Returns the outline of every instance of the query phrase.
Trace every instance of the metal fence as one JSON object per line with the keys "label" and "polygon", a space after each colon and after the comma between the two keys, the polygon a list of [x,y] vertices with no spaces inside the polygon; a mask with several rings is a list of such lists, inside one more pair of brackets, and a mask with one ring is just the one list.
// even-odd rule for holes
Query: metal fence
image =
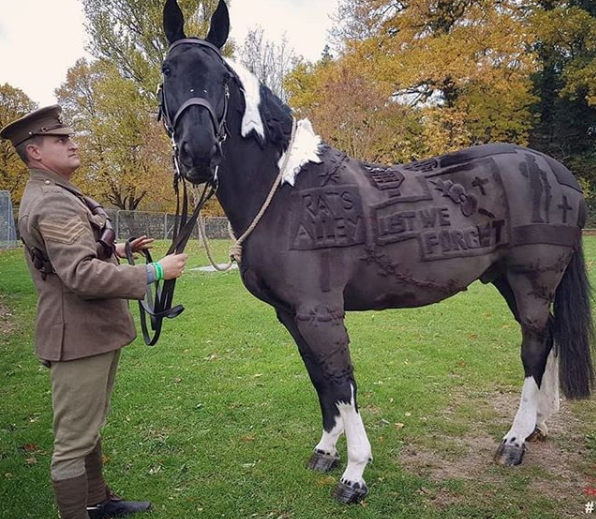
{"label": "metal fence", "polygon": [[[111,218],[116,231],[117,239],[124,240],[134,236],[138,236],[145,235],[157,239],[171,240],[173,235],[173,231],[176,225],[176,219],[175,214],[154,212],[131,211],[117,210],[119,211],[109,210],[107,211]],[[228,220],[224,217],[210,217],[204,219],[205,223],[206,236],[211,239],[229,239],[228,226]],[[196,225],[191,236],[193,239],[199,239],[198,227]]]}
{"label": "metal fence", "polygon": [[14,215],[11,201],[10,192],[5,190],[0,190],[0,249],[7,249],[17,247],[17,236]]}

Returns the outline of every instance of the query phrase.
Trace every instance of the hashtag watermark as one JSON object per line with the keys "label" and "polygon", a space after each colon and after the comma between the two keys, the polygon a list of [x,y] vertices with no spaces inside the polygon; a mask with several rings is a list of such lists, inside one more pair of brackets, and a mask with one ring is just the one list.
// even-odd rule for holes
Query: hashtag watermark
{"label": "hashtag watermark", "polygon": [[594,511],[595,503],[592,501],[588,502],[587,502],[585,506],[585,513],[588,514],[592,514]]}

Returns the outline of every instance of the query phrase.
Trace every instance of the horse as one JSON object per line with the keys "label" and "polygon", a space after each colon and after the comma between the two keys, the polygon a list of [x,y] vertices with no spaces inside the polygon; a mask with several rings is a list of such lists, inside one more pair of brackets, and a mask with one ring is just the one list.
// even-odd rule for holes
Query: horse
{"label": "horse", "polygon": [[368,492],[363,473],[373,454],[358,407],[357,389],[344,319],[345,312],[417,307],[436,303],[464,290],[476,280],[496,286],[521,329],[524,378],[519,407],[510,428],[499,445],[494,458],[499,465],[510,466],[521,464],[527,439],[547,435],[547,422],[559,406],[559,385],[568,399],[588,398],[595,383],[591,357],[592,327],[589,284],[580,238],[586,219],[586,206],[580,185],[565,166],[538,151],[505,143],[486,144],[408,164],[387,166],[362,162],[324,143],[307,120],[295,121],[291,109],[242,66],[222,57],[221,50],[228,39],[230,22],[225,0],[220,0],[205,39],[185,37],[184,18],[176,0],[167,0],[162,19],[169,47],[162,65],[161,114],[174,143],[179,172],[190,184],[217,183],[216,194],[236,236],[246,236],[239,266],[242,282],[254,296],[271,305],[295,341],[321,404],[323,433],[309,461],[310,469],[326,472],[338,466],[340,457],[335,443],[345,433],[348,462],[333,495],[343,503],[358,503]]}

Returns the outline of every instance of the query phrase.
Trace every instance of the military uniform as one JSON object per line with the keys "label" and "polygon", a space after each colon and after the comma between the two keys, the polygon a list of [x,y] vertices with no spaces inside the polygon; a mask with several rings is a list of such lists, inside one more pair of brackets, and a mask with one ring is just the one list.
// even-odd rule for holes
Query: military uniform
{"label": "military uniform", "polygon": [[[98,254],[107,223],[105,212],[93,210],[85,197],[68,179],[79,163],[69,164],[59,154],[62,174],[45,169],[32,169],[20,205],[18,226],[24,244],[27,263],[38,295],[35,346],[37,356],[50,366],[54,420],[54,448],[51,465],[51,475],[60,514],[63,519],[94,519],[126,514],[147,509],[150,503],[124,501],[114,498],[104,480],[100,431],[106,419],[121,348],[135,339],[136,332],[126,299],[143,299],[148,281],[148,269],[144,266],[120,265],[110,244],[105,255]],[[36,136],[67,136],[74,132],[61,121],[59,105],[41,109],[8,125],[0,133],[0,137],[11,140],[15,148]],[[70,140],[62,143],[77,150]],[[65,148],[49,148],[48,154]],[[48,141],[44,139],[40,157]]]}
{"label": "military uniform", "polygon": [[[36,354],[45,361],[67,361],[95,355],[120,348],[134,340],[136,332],[126,299],[142,299],[146,291],[147,272],[144,266],[119,265],[115,255],[103,261],[96,257],[96,243],[106,222],[105,217],[93,214],[83,201],[81,192],[60,175],[45,170],[32,170],[21,201],[18,224],[21,237],[26,245],[27,262],[38,294],[38,302],[35,338]],[[55,273],[44,275],[34,266],[29,252],[35,248],[49,260]]]}

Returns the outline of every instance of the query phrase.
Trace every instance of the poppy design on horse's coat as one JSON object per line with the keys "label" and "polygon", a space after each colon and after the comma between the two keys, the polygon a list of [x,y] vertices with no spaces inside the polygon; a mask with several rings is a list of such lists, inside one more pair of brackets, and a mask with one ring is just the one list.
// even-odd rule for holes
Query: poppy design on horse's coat
{"label": "poppy design on horse's coat", "polygon": [[[483,145],[421,161],[387,167],[358,161],[320,141],[306,120],[295,125],[289,108],[245,70],[223,59],[219,51],[228,39],[229,17],[224,0],[220,0],[206,40],[185,37],[183,16],[175,0],[167,0],[164,10],[164,28],[170,47],[163,65],[162,113],[178,149],[181,173],[192,183],[218,180],[217,195],[237,237],[250,227],[285,164],[284,177],[262,218],[244,245],[240,270],[243,283],[253,295],[275,307],[278,318],[293,336],[319,397],[324,431],[310,462],[311,469],[329,471],[340,462],[335,443],[343,432],[347,439],[348,463],[335,494],[343,502],[358,502],[368,491],[362,475],[372,455],[357,403],[357,391],[344,323],[344,311],[414,307],[435,303],[456,294],[478,279],[494,285],[505,299],[522,330],[522,355],[525,377],[519,409],[494,458],[502,465],[521,464],[528,436],[546,433],[546,423],[558,405],[558,375],[566,397],[587,398],[595,383],[590,351],[592,328],[588,283],[581,243],[581,230],[586,220],[586,207],[580,186],[565,166],[536,151],[508,144]],[[189,98],[189,90],[205,93],[204,98]]]}

